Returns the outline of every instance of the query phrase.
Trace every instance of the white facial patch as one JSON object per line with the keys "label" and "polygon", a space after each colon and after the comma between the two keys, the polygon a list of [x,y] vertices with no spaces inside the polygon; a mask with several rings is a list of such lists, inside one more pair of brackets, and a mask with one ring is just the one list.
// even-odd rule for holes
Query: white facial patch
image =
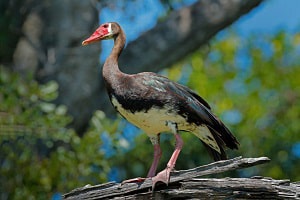
{"label": "white facial patch", "polygon": [[110,36],[113,32],[111,26],[112,26],[111,23],[108,23],[108,28],[107,29]]}

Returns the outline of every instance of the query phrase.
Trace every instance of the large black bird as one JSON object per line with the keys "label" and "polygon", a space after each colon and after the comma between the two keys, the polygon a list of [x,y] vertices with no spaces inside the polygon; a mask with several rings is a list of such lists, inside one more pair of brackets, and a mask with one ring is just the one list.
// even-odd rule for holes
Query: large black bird
{"label": "large black bird", "polygon": [[[125,45],[125,35],[119,24],[115,22],[103,23],[88,39],[81,42],[84,46],[101,40],[114,39],[114,46],[103,67],[103,75],[105,83],[111,102],[115,108],[122,116],[145,132],[154,146],[154,158],[147,176],[152,178],[153,188],[157,182],[161,181],[168,184],[171,170],[173,170],[179,154],[182,148],[183,144],[179,131],[184,131],[192,133],[199,138],[212,156],[216,160],[226,159],[225,147],[232,149],[238,149],[238,141],[224,124],[213,114],[209,105],[206,101],[189,88],[174,82],[163,76],[149,72],[144,72],[136,74],[126,74],[120,71],[118,65],[118,59]],[[160,132],[170,132],[174,134],[176,141],[175,149],[165,169],[156,175],[156,171],[162,152],[160,146]],[[141,178],[128,180],[131,181],[144,180]]]}

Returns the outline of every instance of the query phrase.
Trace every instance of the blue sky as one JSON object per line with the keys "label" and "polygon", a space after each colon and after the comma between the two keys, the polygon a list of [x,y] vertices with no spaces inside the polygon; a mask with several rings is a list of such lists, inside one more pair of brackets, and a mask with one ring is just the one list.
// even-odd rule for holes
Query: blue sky
{"label": "blue sky", "polygon": [[[252,33],[272,34],[280,30],[284,30],[289,32],[294,33],[300,30],[300,14],[299,10],[300,6],[300,0],[265,0],[259,7],[242,17],[231,26],[235,30],[242,36],[246,36]],[[159,0],[153,0],[143,1],[139,0],[135,1],[124,1],[116,0],[118,6],[104,9],[100,11],[100,23],[111,21],[116,21],[121,24],[127,36],[127,42],[135,39],[142,33],[154,27],[158,19],[163,16],[165,10]],[[113,45],[111,41],[106,41],[102,43],[103,49],[101,57],[102,62],[110,52]],[[174,4],[174,7],[178,9],[184,5],[192,4],[196,0],[183,0],[182,3]]]}
{"label": "blue sky", "polygon": [[246,35],[254,32],[258,33],[271,34],[275,32],[280,30],[284,30],[289,32],[294,33],[300,30],[300,11],[299,13],[300,5],[300,0],[270,0],[262,3],[259,7],[243,17],[234,24],[234,26],[238,32],[243,35]]}

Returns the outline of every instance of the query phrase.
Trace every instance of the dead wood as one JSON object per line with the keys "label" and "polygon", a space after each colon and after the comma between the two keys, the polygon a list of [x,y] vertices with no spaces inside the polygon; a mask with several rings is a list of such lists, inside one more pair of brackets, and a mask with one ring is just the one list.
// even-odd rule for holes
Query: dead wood
{"label": "dead wood", "polygon": [[300,199],[300,182],[292,183],[288,180],[275,180],[271,178],[257,176],[249,178],[223,178],[219,179],[213,178],[196,178],[201,176],[215,174],[233,170],[251,167],[257,165],[266,163],[270,161],[268,157],[248,158],[237,157],[229,160],[215,162],[210,164],[187,170],[174,171],[171,174],[170,182],[168,186],[164,184],[158,184],[153,192],[151,191],[152,183],[151,179],[146,179],[145,182],[139,183],[129,183],[123,184],[112,182],[102,184],[93,186],[88,185],[84,187],[76,189],[68,193],[63,196],[65,200],[78,199]]}

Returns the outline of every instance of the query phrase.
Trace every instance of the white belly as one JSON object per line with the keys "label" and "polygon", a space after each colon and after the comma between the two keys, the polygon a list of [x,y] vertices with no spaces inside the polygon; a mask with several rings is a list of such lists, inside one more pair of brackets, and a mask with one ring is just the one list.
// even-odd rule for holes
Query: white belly
{"label": "white belly", "polygon": [[124,109],[114,97],[112,97],[112,102],[113,104],[124,118],[144,131],[148,134],[158,134],[162,132],[170,131],[170,127],[167,124],[167,122],[172,122],[177,124],[179,130],[186,130],[188,125],[185,118],[181,116],[174,113],[170,112],[170,109],[164,108],[152,108],[145,112],[144,111],[138,112],[133,113]]}

